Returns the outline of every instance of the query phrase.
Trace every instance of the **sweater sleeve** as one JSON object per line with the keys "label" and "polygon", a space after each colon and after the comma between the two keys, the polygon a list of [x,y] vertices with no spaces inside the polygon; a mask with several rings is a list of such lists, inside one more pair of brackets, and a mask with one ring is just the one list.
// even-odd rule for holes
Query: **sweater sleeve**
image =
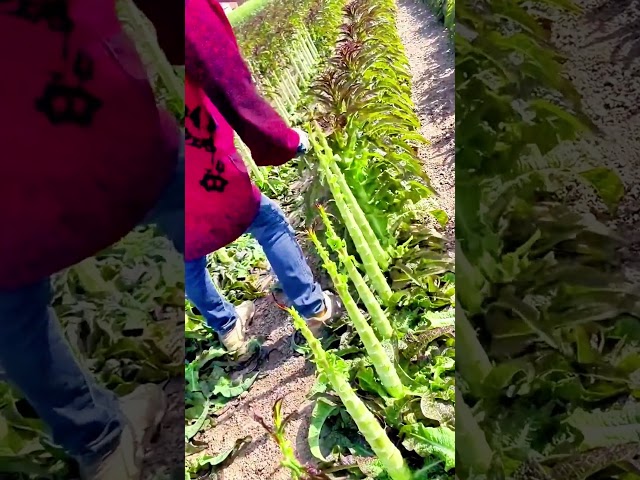
{"label": "sweater sleeve", "polygon": [[175,19],[180,19],[184,14],[185,5],[183,0],[165,0],[161,3],[156,0],[134,0],[134,4],[137,6],[153,25],[156,31],[158,44],[165,54],[169,62],[173,65],[184,65],[184,26]]}
{"label": "sweater sleeve", "polygon": [[185,12],[185,62],[186,74],[199,85],[251,151],[254,161],[259,165],[280,165],[294,158],[300,141],[298,134],[288,126],[285,122],[260,94],[252,80],[251,75],[241,55],[231,28],[220,5],[215,1],[210,3],[206,0],[187,0]]}

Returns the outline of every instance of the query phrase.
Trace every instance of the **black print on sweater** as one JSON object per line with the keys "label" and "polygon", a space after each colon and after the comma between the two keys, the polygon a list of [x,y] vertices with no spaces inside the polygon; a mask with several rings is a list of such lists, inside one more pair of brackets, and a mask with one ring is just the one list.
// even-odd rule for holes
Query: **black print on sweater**
{"label": "black print on sweater", "polygon": [[18,0],[18,5],[13,14],[18,17],[36,24],[41,21],[46,21],[50,30],[67,34],[71,33],[74,27],[73,22],[68,14],[68,9],[67,0]]}
{"label": "black print on sweater", "polygon": [[[196,136],[186,125],[185,132],[185,138],[186,144],[206,151],[214,154],[216,150],[213,141],[213,136],[216,130],[216,125],[214,120],[209,116],[206,129],[207,133],[205,136]],[[190,120],[195,128],[200,132],[202,125],[201,118],[202,110],[200,106],[191,111],[187,106],[185,109],[185,117]]]}
{"label": "black print on sweater", "polygon": [[215,167],[217,175],[213,173],[212,169],[207,169],[203,177],[200,182],[200,185],[208,192],[216,192],[223,193],[226,188],[228,184],[227,180],[223,178],[221,174],[224,173],[224,164],[220,161],[218,161],[216,167]]}
{"label": "black print on sweater", "polygon": [[41,97],[36,100],[36,109],[40,112],[44,114],[53,125],[68,124],[76,124],[82,126],[88,126],[92,123],[95,113],[102,105],[101,101],[81,87],[77,86],[70,86],[61,82],[60,77],[54,75],[53,79],[47,86]]}
{"label": "black print on sweater", "polygon": [[[216,129],[216,124],[212,117],[208,116],[206,131],[205,136],[196,136],[190,129],[187,122],[185,122],[185,141],[187,145],[204,150],[211,153],[211,163],[216,165],[214,168],[207,168],[202,178],[199,183],[207,192],[224,192],[229,182],[223,176],[225,165],[220,161],[215,162],[214,157],[216,150],[213,139]],[[202,107],[197,107],[192,110],[185,106],[185,118],[189,120],[198,132],[202,132]]]}
{"label": "black print on sweater", "polygon": [[[70,83],[63,70],[52,72],[52,78],[45,86],[42,96],[35,100],[35,107],[37,111],[45,115],[51,124],[56,125],[73,124],[81,126],[91,126],[96,113],[102,107],[102,101],[90,93],[83,85],[94,78],[94,61],[86,52],[78,51],[73,60],[71,72],[76,81]],[[0,0],[0,5],[10,4],[15,7],[8,14],[32,23],[46,22],[49,30],[63,35],[61,58],[65,64],[64,71],[69,65],[69,40],[74,28],[74,23],[69,15],[68,0]]]}

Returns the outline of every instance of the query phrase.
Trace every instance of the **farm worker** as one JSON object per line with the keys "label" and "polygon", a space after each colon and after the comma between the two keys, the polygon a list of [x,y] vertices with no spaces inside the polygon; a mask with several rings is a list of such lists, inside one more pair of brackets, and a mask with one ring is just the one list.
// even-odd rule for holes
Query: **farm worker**
{"label": "farm worker", "polygon": [[185,79],[186,125],[185,235],[186,295],[200,311],[208,323],[219,335],[224,346],[240,358],[246,357],[248,341],[245,335],[245,326],[254,314],[254,305],[248,301],[235,308],[218,293],[206,267],[208,254],[229,244],[245,233],[251,233],[263,248],[287,299],[308,322],[313,331],[318,332],[326,322],[339,314],[341,307],[337,297],[330,292],[324,292],[315,281],[294,233],[283,212],[275,202],[262,194],[251,181],[246,168],[234,145],[234,129],[249,148],[256,165],[281,165],[308,150],[308,136],[299,129],[291,129],[258,92],[240,52],[231,26],[221,5],[216,0],[185,0]]}
{"label": "farm worker", "polygon": [[[9,74],[2,75],[2,108],[11,114],[3,124],[3,158],[0,168],[0,221],[4,227],[0,240],[0,367],[3,378],[18,388],[51,431],[53,441],[78,460],[83,478],[98,480],[126,480],[139,479],[144,437],[154,428],[163,413],[164,394],[157,385],[144,385],[118,401],[115,395],[103,388],[78,364],[51,309],[50,276],[116,242],[142,220],[158,223],[173,235],[177,248],[183,249],[183,178],[176,171],[181,165],[182,135],[174,121],[166,112],[159,112],[145,71],[132,42],[124,34],[115,12],[115,0],[0,2],[0,55]],[[183,2],[163,2],[162,7],[173,19],[183,14]]]}

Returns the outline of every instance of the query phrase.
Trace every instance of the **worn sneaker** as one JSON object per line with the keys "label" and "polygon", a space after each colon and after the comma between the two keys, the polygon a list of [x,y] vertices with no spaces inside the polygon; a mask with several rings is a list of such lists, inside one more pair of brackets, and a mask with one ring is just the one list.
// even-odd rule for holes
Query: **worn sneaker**
{"label": "worn sneaker", "polygon": [[[309,327],[311,331],[316,338],[322,338],[326,332],[326,327],[328,322],[335,320],[341,317],[344,312],[344,308],[340,299],[340,297],[329,291],[324,291],[323,294],[325,298],[325,309],[317,315],[306,319]],[[291,340],[291,348],[299,354],[303,354],[305,350],[306,340],[300,331],[296,330]]]}
{"label": "worn sneaker", "polygon": [[340,317],[343,312],[343,306],[340,297],[329,291],[324,291],[323,294],[325,298],[325,307],[322,312],[312,317],[306,319],[308,325],[315,337],[321,335],[322,331],[326,326],[327,323]]}
{"label": "worn sneaker", "polygon": [[220,336],[221,342],[230,353],[236,356],[236,359],[241,360],[246,358],[249,352],[248,351],[249,342],[246,338],[246,327],[253,317],[255,313],[255,304],[249,300],[236,307],[237,320],[235,325],[231,331],[224,335]]}
{"label": "worn sneaker", "polygon": [[166,407],[166,401],[163,390],[158,385],[148,384],[139,387],[132,393],[124,397],[120,400],[123,422],[123,430],[118,445],[112,452],[102,459],[92,464],[84,464],[80,461],[80,475],[83,480],[140,480],[145,447],[157,429],[164,415]]}

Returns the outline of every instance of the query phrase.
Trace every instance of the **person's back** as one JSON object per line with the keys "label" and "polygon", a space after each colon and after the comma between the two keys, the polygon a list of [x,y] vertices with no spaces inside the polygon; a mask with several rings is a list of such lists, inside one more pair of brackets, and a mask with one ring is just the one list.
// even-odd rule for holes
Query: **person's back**
{"label": "person's back", "polygon": [[0,81],[1,102],[6,116],[1,128],[3,152],[0,170],[0,220],[3,230],[0,240],[0,288],[11,288],[32,282],[81,260],[118,240],[134,227],[154,204],[170,180],[176,164],[179,135],[175,121],[168,116],[159,114],[146,74],[133,44],[123,33],[115,12],[114,0],[65,0],[45,2],[5,2],[0,5],[0,49],[5,72]]}
{"label": "person's back", "polygon": [[234,147],[234,129],[249,148],[257,165],[279,165],[295,157],[300,141],[300,135],[288,126],[258,93],[239,51],[233,31],[218,0],[185,0],[185,100],[187,108],[186,124],[185,227],[185,257],[187,261],[201,257],[230,243],[244,233],[256,216],[260,202],[260,193],[250,180],[246,167]]}

